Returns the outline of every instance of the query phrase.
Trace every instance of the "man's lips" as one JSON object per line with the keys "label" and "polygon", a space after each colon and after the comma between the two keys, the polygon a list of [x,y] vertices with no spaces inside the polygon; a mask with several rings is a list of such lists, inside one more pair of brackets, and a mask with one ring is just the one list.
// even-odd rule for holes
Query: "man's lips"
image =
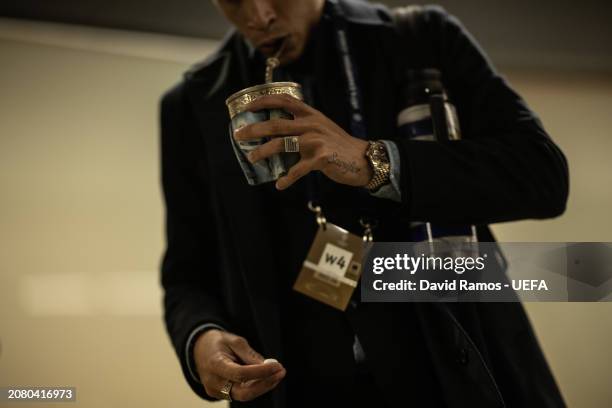
{"label": "man's lips", "polygon": [[274,38],[265,40],[260,42],[256,47],[261,51],[266,54],[274,54],[281,46],[286,39],[287,39],[288,35],[284,35],[282,36],[278,36]]}

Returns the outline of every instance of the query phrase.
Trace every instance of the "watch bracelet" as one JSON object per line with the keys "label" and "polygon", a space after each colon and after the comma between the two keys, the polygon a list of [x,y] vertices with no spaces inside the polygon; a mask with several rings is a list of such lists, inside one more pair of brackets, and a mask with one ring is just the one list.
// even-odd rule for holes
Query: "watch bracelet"
{"label": "watch bracelet", "polygon": [[[367,150],[366,151],[366,156],[374,174],[371,179],[366,185],[365,188],[372,192],[376,191],[382,186],[388,183],[390,179],[390,165],[388,155],[385,144],[379,141],[369,141]],[[372,150],[379,149],[383,151],[383,156],[386,161],[378,160],[374,163]]]}

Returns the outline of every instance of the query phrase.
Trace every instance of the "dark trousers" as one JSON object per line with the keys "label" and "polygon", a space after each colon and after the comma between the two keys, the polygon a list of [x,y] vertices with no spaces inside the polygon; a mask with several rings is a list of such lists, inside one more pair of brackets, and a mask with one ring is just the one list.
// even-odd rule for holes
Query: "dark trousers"
{"label": "dark trousers", "polygon": [[391,408],[384,400],[384,396],[375,382],[374,378],[368,372],[358,372],[352,381],[340,380],[336,384],[332,383],[322,384],[316,380],[308,383],[302,384],[305,387],[299,387],[292,383],[288,388],[287,399],[287,408]]}

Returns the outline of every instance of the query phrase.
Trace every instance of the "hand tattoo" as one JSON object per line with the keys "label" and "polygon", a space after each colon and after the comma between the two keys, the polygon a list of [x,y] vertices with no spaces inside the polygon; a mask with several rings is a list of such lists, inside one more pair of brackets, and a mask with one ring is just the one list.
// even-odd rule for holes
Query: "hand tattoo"
{"label": "hand tattoo", "polygon": [[354,173],[358,173],[361,169],[356,165],[355,161],[350,162],[350,163],[339,158],[337,152],[333,152],[331,156],[327,158],[327,163],[336,165],[342,169],[342,173],[344,174],[348,172]]}

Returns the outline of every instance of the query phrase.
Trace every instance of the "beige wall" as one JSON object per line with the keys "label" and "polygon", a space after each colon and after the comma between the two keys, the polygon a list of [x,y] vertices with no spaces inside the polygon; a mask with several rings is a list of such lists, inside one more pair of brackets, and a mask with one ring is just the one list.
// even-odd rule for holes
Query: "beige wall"
{"label": "beige wall", "polygon": [[[520,93],[541,117],[546,128],[567,156],[570,168],[570,196],[566,213],[558,219],[542,221],[526,221],[495,225],[494,230],[498,239],[505,241],[548,241],[552,242],[593,241],[612,242],[612,218],[609,213],[612,208],[612,138],[609,130],[612,125],[612,76],[564,72],[550,73],[509,72],[507,76]],[[570,407],[609,407],[612,403],[611,373],[612,357],[612,303],[530,303],[526,306],[553,371]]]}
{"label": "beige wall", "polygon": [[[163,245],[163,211],[159,185],[157,107],[160,93],[177,80],[189,63],[210,51],[210,43],[111,31],[22,24],[0,19],[0,194],[0,385],[76,385],[80,407],[129,406],[168,407],[204,406],[185,384],[161,322],[160,292],[157,272]],[[560,219],[541,222],[528,221],[495,226],[500,240],[547,241],[612,241],[612,222],[607,212],[612,206],[612,191],[607,177],[612,173],[609,107],[612,102],[612,79],[567,73],[509,72],[510,79],[542,117],[549,130],[565,151],[571,163],[572,191],[568,212]],[[612,400],[608,367],[612,361],[610,304],[529,304],[528,309],[545,350],[570,406],[604,407]]]}

